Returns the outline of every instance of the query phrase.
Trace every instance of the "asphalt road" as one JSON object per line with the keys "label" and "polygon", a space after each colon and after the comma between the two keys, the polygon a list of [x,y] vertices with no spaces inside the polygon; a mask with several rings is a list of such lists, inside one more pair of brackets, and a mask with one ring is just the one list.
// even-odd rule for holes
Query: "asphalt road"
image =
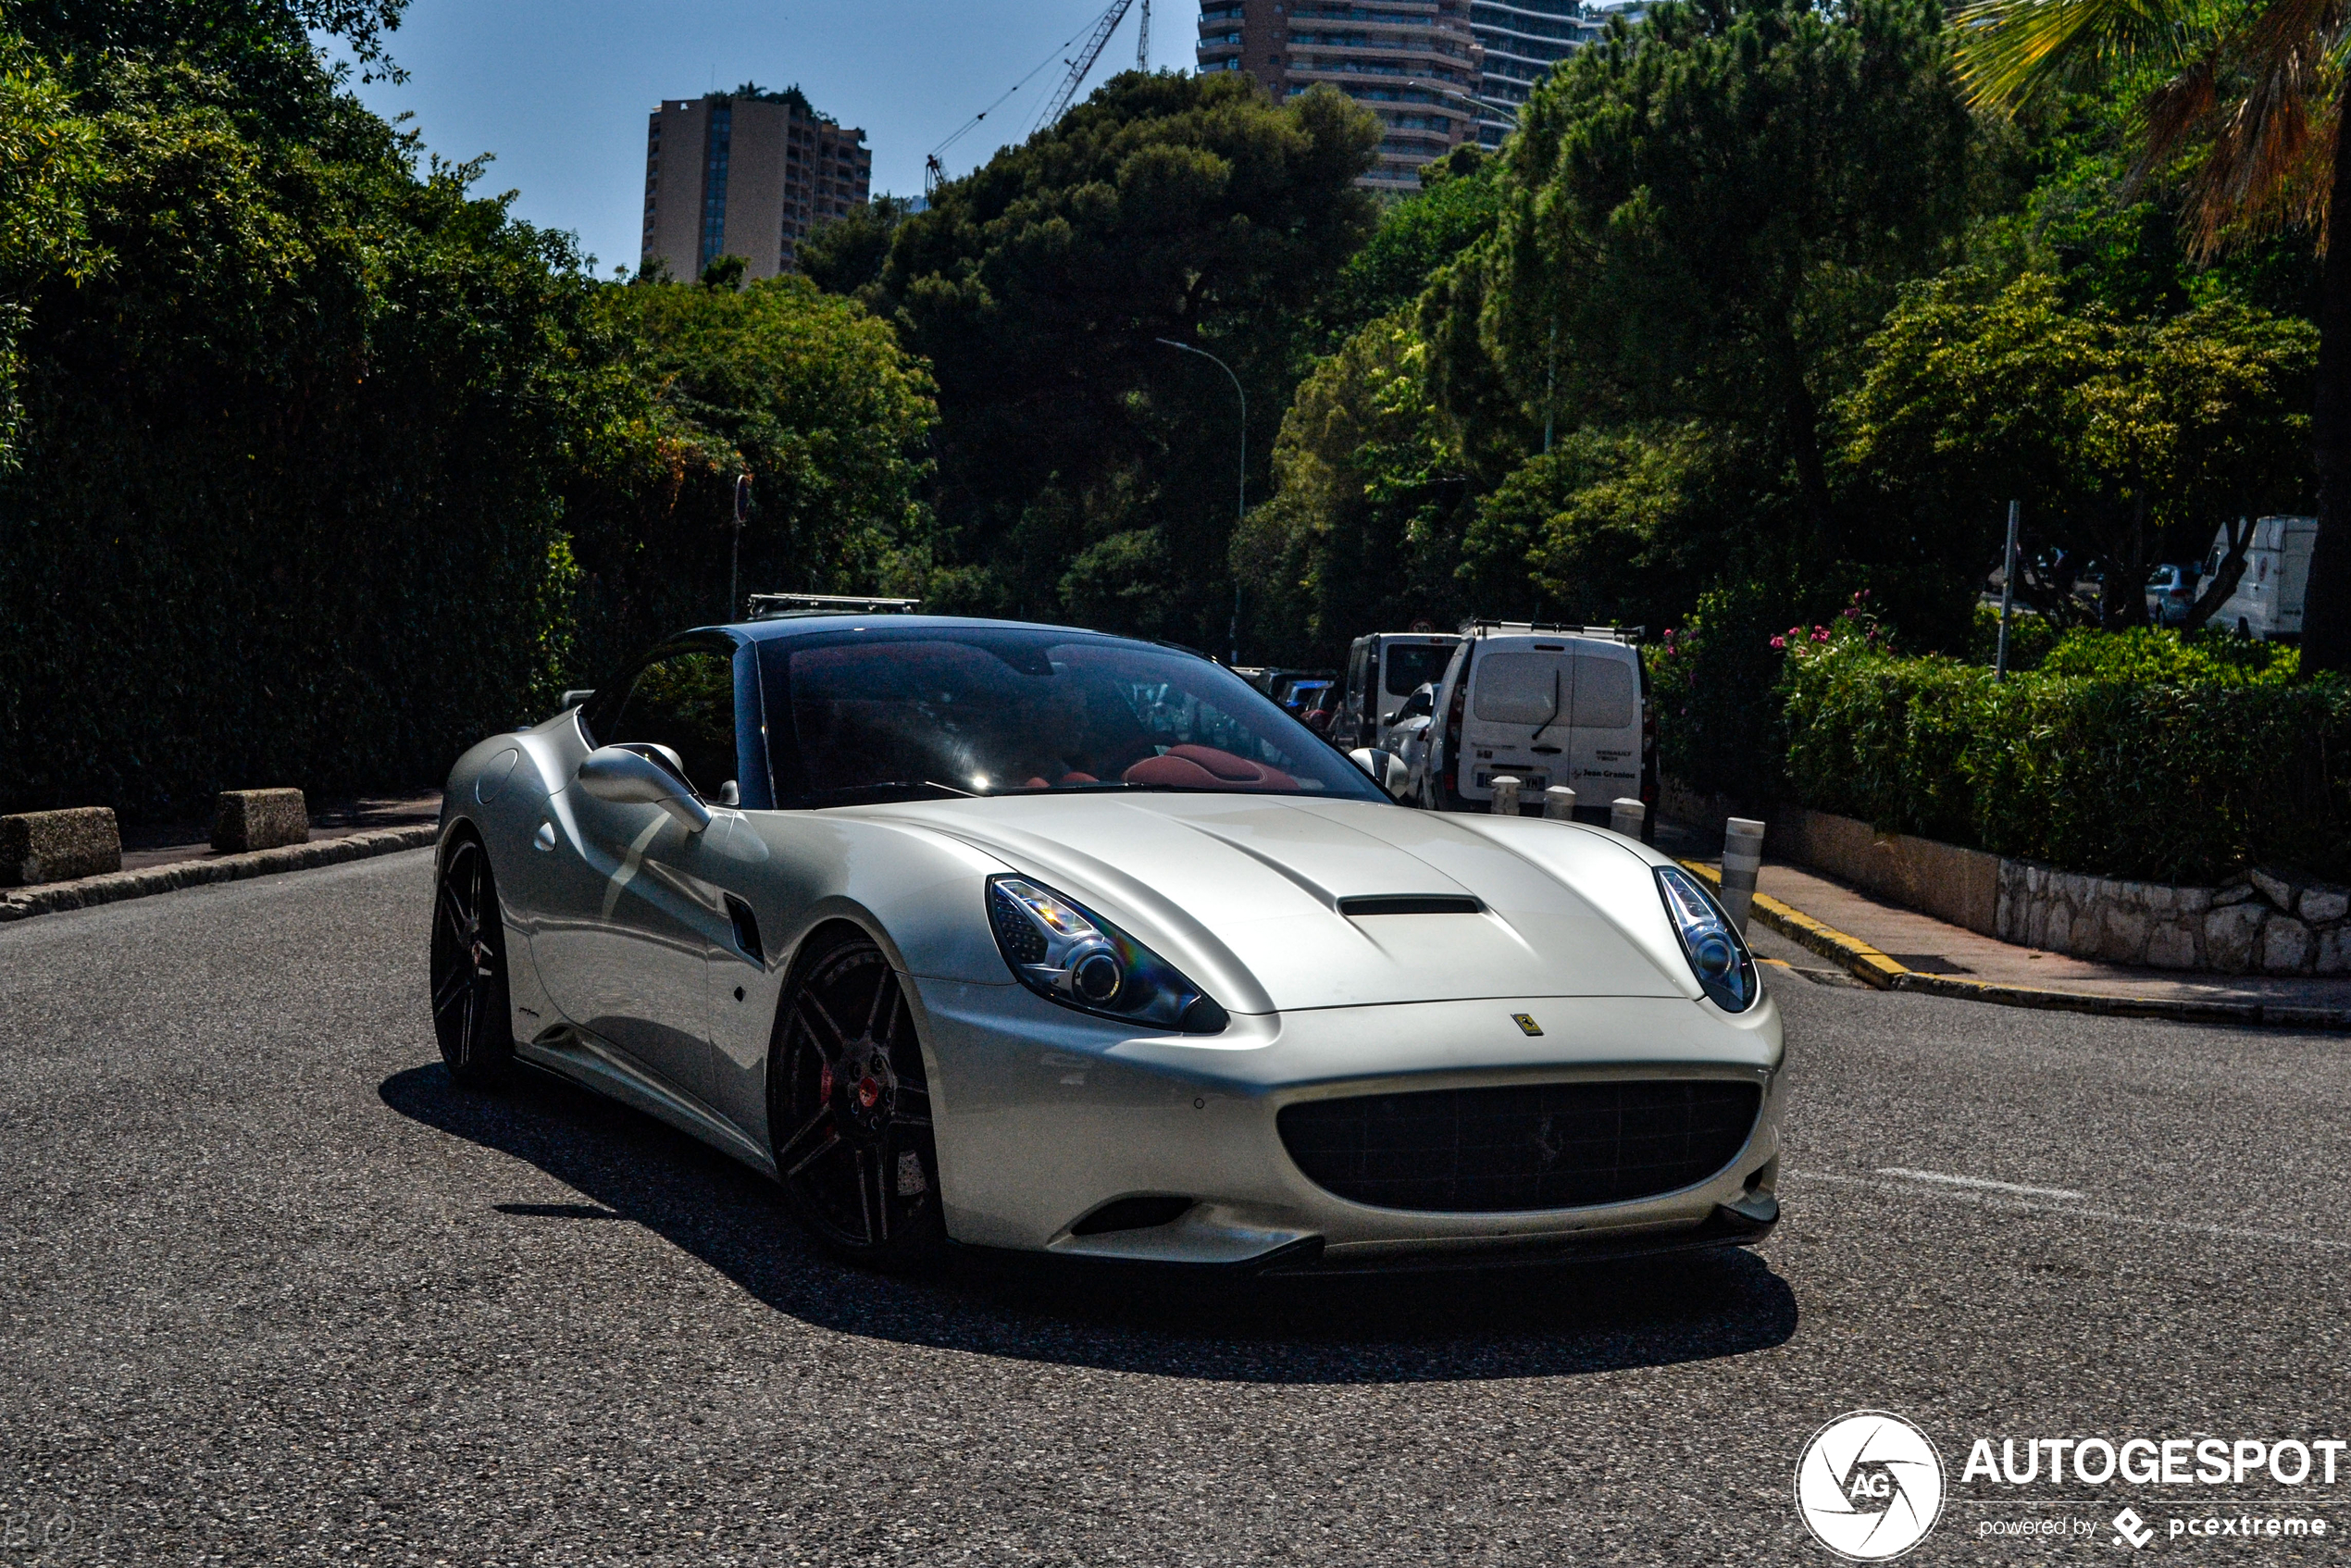
{"label": "asphalt road", "polygon": [[[1796,1456],[1821,1423],[1860,1406],[1899,1412],[1934,1438],[1952,1478],[1943,1522],[1909,1561],[1987,1562],[2122,1555],[2102,1524],[2126,1500],[2154,1522],[2183,1497],[2295,1498],[2337,1530],[2322,1542],[2155,1540],[2150,1550],[2237,1562],[2351,1559],[2351,1462],[2339,1487],[2039,1488],[2094,1506],[2034,1508],[1958,1470],[1972,1436],[2351,1436],[2345,1316],[2351,1300],[2351,1039],[2039,1014],[1826,986],[1777,971],[1797,1064],[1781,1230],[1757,1252],[1497,1277],[1302,1283],[1225,1296],[1017,1271],[915,1284],[851,1273],[811,1254],[759,1180],[647,1121],[548,1083],[489,1099],[453,1092],[438,1063],[422,999],[429,862],[423,852],[31,920],[0,930],[0,1568],[32,1562],[1823,1563],[1790,1500]],[[2102,1526],[2078,1542],[1981,1537],[1985,1522],[2075,1513]],[[2052,1189],[2041,1197],[1878,1174],[1889,1167]]]}

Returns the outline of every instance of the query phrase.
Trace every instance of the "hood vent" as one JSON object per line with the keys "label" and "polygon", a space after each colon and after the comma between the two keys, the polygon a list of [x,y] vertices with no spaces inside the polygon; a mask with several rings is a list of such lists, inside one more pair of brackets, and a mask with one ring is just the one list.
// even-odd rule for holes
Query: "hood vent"
{"label": "hood vent", "polygon": [[1341,898],[1337,902],[1337,910],[1344,917],[1356,918],[1379,915],[1477,914],[1485,912],[1482,902],[1474,897],[1437,895],[1370,895]]}

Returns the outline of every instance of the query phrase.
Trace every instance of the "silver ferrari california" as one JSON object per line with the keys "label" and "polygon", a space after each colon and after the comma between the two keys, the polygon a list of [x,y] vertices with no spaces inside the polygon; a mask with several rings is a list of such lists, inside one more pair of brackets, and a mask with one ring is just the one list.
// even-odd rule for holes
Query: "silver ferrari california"
{"label": "silver ferrari california", "polygon": [[1265,1272],[1380,1268],[1747,1244],[1774,1225],[1783,1030],[1745,946],[1705,885],[1635,840],[1563,821],[1431,814],[1396,804],[1352,762],[1216,663],[1177,648],[1060,628],[943,617],[816,614],[695,631],[666,641],[576,708],[466,752],[448,779],[437,865],[430,1003],[449,1070],[464,1084],[493,1087],[521,1062],[632,1104],[774,1177],[810,1232],[851,1260],[902,1267],[966,1245]]}

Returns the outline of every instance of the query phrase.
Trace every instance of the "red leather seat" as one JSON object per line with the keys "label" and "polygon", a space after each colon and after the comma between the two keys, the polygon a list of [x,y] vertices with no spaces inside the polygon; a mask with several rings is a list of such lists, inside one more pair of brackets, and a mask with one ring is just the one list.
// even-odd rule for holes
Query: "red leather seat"
{"label": "red leather seat", "polygon": [[1210,790],[1295,790],[1297,779],[1284,772],[1218,749],[1192,744],[1176,746],[1165,753],[1144,759],[1126,769],[1122,778],[1127,783]]}

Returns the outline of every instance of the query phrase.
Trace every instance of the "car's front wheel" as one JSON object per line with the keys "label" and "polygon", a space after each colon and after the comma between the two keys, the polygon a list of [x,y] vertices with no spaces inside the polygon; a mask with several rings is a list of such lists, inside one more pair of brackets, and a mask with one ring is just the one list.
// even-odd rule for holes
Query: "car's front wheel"
{"label": "car's front wheel", "polygon": [[880,947],[863,936],[843,936],[802,962],[780,1009],[769,1052],[770,1129],[777,1171],[795,1216],[824,1245],[849,1261],[887,1270],[914,1267],[934,1260],[945,1241],[927,1081],[919,1039],[900,980]]}
{"label": "car's front wheel", "polygon": [[493,1088],[504,1082],[512,1067],[513,1051],[504,926],[493,877],[481,841],[468,835],[454,839],[444,851],[436,888],[431,945],[431,1008],[440,1048],[453,1079],[469,1088]]}

